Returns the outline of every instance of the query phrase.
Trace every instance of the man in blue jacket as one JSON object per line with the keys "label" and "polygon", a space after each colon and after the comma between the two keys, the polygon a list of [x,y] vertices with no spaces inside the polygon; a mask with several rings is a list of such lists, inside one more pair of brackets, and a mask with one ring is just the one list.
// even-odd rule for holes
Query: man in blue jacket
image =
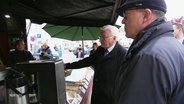
{"label": "man in blue jacket", "polygon": [[126,0],[122,6],[117,10],[118,14],[124,17],[122,21],[125,27],[126,36],[129,38],[135,39],[134,40],[127,53],[125,61],[123,62],[122,69],[119,73],[117,80],[117,84],[115,94],[115,100],[114,104],[184,104],[184,49],[183,45],[178,42],[174,37],[172,33],[173,33],[173,28],[171,23],[166,21],[165,17],[166,9],[166,4],[164,0]]}
{"label": "man in blue jacket", "polygon": [[35,56],[39,56],[41,60],[48,59],[53,59],[53,55],[51,50],[49,46],[45,43],[40,47],[42,48],[38,49],[39,50],[35,53],[34,54]]}
{"label": "man in blue jacket", "polygon": [[66,63],[65,66],[66,69],[73,69],[85,67],[93,65],[95,74],[94,73],[93,86],[92,93],[91,104],[111,104],[114,102],[114,98],[113,95],[114,89],[115,79],[120,69],[121,64],[126,53],[126,49],[121,46],[117,41],[117,37],[116,37],[119,33],[119,31],[117,27],[110,25],[104,25],[100,30],[100,36],[99,34],[101,44],[93,54],[88,57],[84,58],[84,59],[77,62],[71,63]]}

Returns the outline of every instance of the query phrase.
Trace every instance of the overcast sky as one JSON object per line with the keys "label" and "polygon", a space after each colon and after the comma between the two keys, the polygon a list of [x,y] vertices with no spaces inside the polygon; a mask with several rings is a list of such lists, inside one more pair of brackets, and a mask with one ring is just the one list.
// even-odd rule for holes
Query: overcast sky
{"label": "overcast sky", "polygon": [[166,0],[167,6],[167,11],[166,16],[168,20],[171,20],[173,18],[178,18],[182,16],[184,16],[184,1],[182,0]]}

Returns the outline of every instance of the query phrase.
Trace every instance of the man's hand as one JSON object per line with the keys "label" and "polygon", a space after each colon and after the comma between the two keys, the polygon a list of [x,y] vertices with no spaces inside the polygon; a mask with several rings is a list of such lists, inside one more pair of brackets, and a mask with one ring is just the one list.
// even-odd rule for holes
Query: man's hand
{"label": "man's hand", "polygon": [[66,68],[66,64],[64,62],[63,64],[65,72],[67,69]]}

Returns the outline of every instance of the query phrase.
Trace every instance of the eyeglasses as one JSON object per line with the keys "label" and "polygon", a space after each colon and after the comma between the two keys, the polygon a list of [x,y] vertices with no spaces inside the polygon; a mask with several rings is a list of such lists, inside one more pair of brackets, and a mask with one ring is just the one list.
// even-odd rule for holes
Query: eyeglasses
{"label": "eyeglasses", "polygon": [[113,35],[109,36],[99,36],[99,39],[107,39],[113,37]]}

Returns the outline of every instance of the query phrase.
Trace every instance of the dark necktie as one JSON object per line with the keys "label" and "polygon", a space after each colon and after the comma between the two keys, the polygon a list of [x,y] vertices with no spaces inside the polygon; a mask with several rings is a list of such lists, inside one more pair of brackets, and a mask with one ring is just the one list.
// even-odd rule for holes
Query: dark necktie
{"label": "dark necktie", "polygon": [[104,55],[105,56],[109,53],[108,49],[106,49]]}

